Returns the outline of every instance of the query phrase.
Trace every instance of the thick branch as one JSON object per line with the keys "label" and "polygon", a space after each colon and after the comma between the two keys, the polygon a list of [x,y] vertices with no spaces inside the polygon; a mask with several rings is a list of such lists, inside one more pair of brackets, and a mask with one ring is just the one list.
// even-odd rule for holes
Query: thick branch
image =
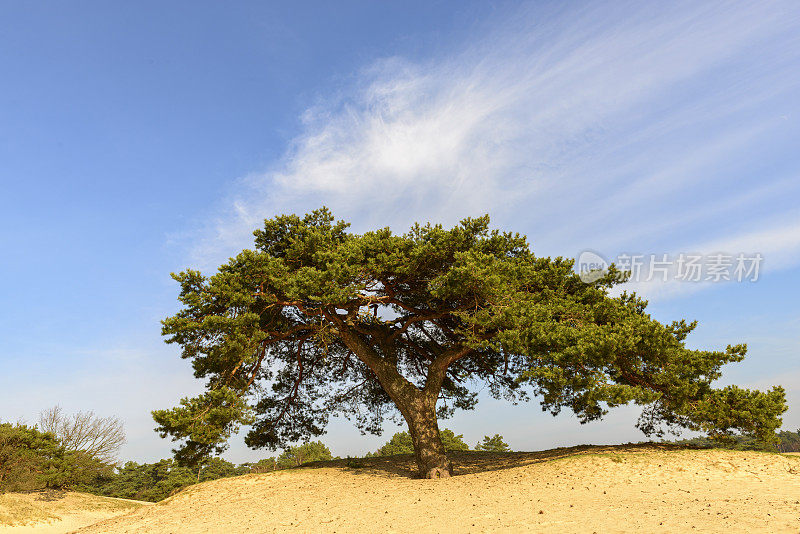
{"label": "thick branch", "polygon": [[417,315],[412,316],[405,321],[401,327],[402,328],[397,329],[389,336],[389,340],[393,339],[401,335],[408,330],[409,327],[418,322],[429,321],[440,318],[444,317],[447,313],[442,312],[438,313]]}
{"label": "thick branch", "polygon": [[426,396],[437,399],[448,368],[453,363],[469,354],[474,349],[467,347],[460,347],[460,346],[448,350],[436,357],[429,367],[428,374],[425,384],[424,391]]}
{"label": "thick branch", "polygon": [[345,322],[338,314],[323,309],[324,316],[335,325],[339,331],[342,340],[347,347],[372,370],[383,387],[401,411],[408,398],[418,395],[419,391],[414,385],[401,375],[395,366],[384,359],[351,328]]}

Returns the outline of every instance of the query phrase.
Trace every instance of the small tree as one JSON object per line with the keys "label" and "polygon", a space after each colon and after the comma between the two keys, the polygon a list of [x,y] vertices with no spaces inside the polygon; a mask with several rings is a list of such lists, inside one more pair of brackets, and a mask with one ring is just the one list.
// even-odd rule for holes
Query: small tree
{"label": "small tree", "polygon": [[662,434],[665,428],[688,428],[723,436],[739,431],[772,441],[786,407],[783,388],[762,392],[733,387],[712,388],[723,364],[743,360],[747,347],[735,344],[722,351],[690,350],[683,343],[696,324],[681,320],[665,326],[645,313],[646,302],[633,295],[610,296],[608,290],[621,279],[614,266],[592,283],[584,283],[574,271],[572,260],[534,257],[522,235],[489,230],[489,218],[467,219],[453,229],[418,224],[402,236],[386,228],[360,235],[347,232],[348,225],[323,208],[304,217],[279,216],[255,232],[255,250],[244,250],[208,278],[193,269],[172,276],[179,282],[183,309],[163,322],[163,334],[182,347],[182,357],[191,360],[196,377],[207,379],[207,393],[182,401],[177,409],[153,411],[160,435],[183,441],[177,454],[189,456],[224,449],[229,436],[243,424],[251,425],[245,441],[250,447],[275,447],[322,434],[331,414],[350,416],[363,431],[380,433],[385,415],[407,423],[421,476],[449,476],[452,469],[438,429],[438,418],[475,406],[477,393],[470,388],[485,383],[493,396],[513,400],[528,399],[528,391],[541,397],[542,408],[558,415],[562,408],[572,409],[583,423],[600,419],[609,408],[634,402],[645,407],[638,426],[647,434]]}
{"label": "small tree", "polygon": [[82,452],[95,459],[105,463],[112,464],[116,462],[119,450],[126,440],[122,421],[114,417],[101,417],[95,416],[94,412],[78,412],[72,415],[65,414],[60,406],[57,405],[40,413],[39,422],[39,428],[56,436],[68,451]]}
{"label": "small tree", "polygon": [[0,493],[7,491],[20,491],[37,489],[48,486],[59,485],[64,453],[63,447],[53,435],[22,424],[0,423]]}
{"label": "small tree", "polygon": [[498,452],[509,452],[510,448],[508,444],[503,441],[503,436],[499,434],[495,434],[493,437],[485,436],[482,442],[477,443],[475,447],[475,451]]}
{"label": "small tree", "polygon": [[[386,456],[400,454],[413,454],[414,450],[413,441],[411,435],[407,432],[399,432],[392,435],[394,436],[375,453],[379,456]],[[441,438],[445,451],[469,450],[468,446],[463,440],[463,435],[455,435],[452,430],[445,428],[440,433]]]}
{"label": "small tree", "polygon": [[287,448],[277,459],[277,467],[281,468],[296,467],[308,462],[329,460],[333,459],[331,452],[321,441],[315,441],[296,446]]}

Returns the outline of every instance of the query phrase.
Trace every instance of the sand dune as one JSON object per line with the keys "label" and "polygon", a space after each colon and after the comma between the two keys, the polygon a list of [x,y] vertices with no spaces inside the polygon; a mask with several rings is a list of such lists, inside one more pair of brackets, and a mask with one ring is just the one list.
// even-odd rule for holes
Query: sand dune
{"label": "sand dune", "polygon": [[74,492],[55,493],[0,494],[0,534],[33,533],[66,533],[96,522],[128,512],[149,503],[104,497]]}
{"label": "sand dune", "polygon": [[574,449],[505,455],[459,454],[454,458],[464,475],[436,481],[411,479],[404,475],[412,466],[409,458],[330,462],[287,471],[217,480],[194,486],[158,504],[83,528],[80,533],[128,533],[361,532],[796,532],[800,531],[800,457],[765,453],[710,450],[672,450],[661,447],[587,447]]}

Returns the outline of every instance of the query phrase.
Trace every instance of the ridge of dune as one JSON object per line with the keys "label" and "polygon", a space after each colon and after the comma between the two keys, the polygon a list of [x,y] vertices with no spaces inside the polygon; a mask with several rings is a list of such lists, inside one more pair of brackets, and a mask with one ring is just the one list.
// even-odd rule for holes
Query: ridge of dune
{"label": "ridge of dune", "polygon": [[[517,467],[499,467],[488,461],[489,469],[435,481],[411,479],[384,465],[354,462],[323,462],[311,467],[215,480],[191,487],[162,502],[79,530],[83,533],[106,533],[297,532],[515,532],[629,532],[633,531],[682,532],[796,532],[800,529],[800,457],[767,453],[718,450],[673,450],[655,447],[567,449],[535,461],[536,454],[516,453]],[[472,452],[473,464],[479,464],[480,455]]]}

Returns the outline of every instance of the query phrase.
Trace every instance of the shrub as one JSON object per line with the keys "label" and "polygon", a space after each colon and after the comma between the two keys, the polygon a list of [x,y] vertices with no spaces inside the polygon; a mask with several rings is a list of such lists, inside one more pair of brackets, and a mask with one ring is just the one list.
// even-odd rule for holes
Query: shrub
{"label": "shrub", "polygon": [[320,461],[333,459],[331,452],[326,445],[320,441],[314,441],[297,446],[288,448],[277,458],[277,467],[279,469],[298,466],[311,461]]}
{"label": "shrub", "polygon": [[19,424],[1,423],[0,428],[0,492],[9,491],[21,491],[37,489],[47,487],[53,483],[64,453],[63,448],[58,441],[52,434],[40,432],[35,428]]}
{"label": "shrub", "polygon": [[499,434],[495,434],[493,437],[485,436],[483,441],[476,444],[475,450],[479,451],[494,452],[509,452],[510,448],[508,444],[503,441],[503,436]]}
{"label": "shrub", "polygon": [[[414,451],[412,439],[409,432],[403,432],[395,433],[390,440],[375,453],[378,456],[385,456],[399,454],[412,454]],[[445,449],[447,451],[469,450],[469,446],[463,441],[463,435],[455,435],[453,431],[449,429],[445,429],[440,432],[440,436]]]}

